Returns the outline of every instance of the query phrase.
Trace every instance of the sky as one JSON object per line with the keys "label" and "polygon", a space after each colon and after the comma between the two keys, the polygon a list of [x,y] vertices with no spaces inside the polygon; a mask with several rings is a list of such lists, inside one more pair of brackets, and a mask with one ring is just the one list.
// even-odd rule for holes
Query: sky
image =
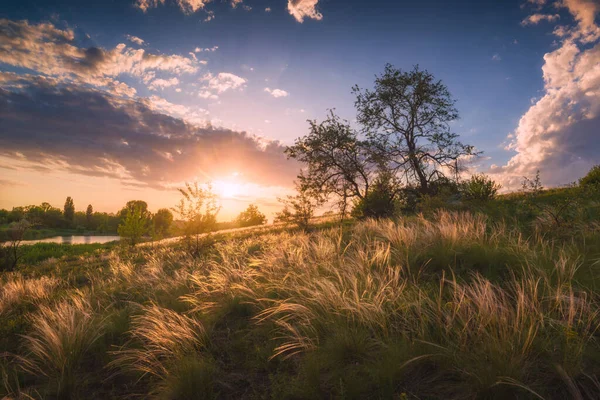
{"label": "sky", "polygon": [[147,200],[151,210],[174,205],[178,198],[176,189],[188,181],[211,182],[223,205],[220,219],[227,221],[253,202],[269,215],[281,208],[276,198],[289,193],[301,166],[284,156],[283,149],[308,131],[308,120],[323,120],[330,108],[351,122],[355,119],[353,85],[369,89],[387,62],[406,71],[417,64],[443,81],[455,98],[461,118],[452,127],[462,140],[484,152],[470,170],[487,173],[509,190],[516,190],[524,176],[532,176],[539,169],[545,187],[564,185],[576,180],[600,160],[600,0],[416,0],[190,0],[34,1],[5,1],[0,11],[0,208],[48,202],[60,208],[67,196],[72,196],[79,211],[91,203],[97,211],[115,212],[131,199]]}

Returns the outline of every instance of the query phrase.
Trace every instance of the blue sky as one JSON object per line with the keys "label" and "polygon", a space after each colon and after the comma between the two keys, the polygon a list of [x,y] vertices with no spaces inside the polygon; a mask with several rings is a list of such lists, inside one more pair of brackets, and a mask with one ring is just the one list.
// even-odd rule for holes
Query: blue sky
{"label": "blue sky", "polygon": [[[354,118],[352,86],[370,87],[387,62],[406,70],[417,63],[445,82],[456,100],[461,117],[455,128],[463,140],[484,151],[485,158],[475,168],[497,175],[507,188],[514,184],[516,177],[547,166],[550,185],[566,183],[598,160],[594,155],[574,153],[596,137],[585,130],[577,147],[554,159],[548,146],[560,142],[542,122],[544,111],[554,116],[557,112],[541,107],[552,102],[554,87],[550,87],[551,74],[559,75],[562,67],[574,76],[562,83],[560,101],[568,101],[562,96],[574,91],[566,86],[587,77],[595,91],[597,43],[598,0],[451,1],[244,0],[234,5],[230,1],[182,0],[131,0],[95,2],[65,1],[12,1],[0,11],[4,26],[25,26],[41,32],[40,23],[74,35],[58,40],[30,32],[22,42],[33,41],[41,48],[60,42],[37,58],[50,57],[45,63],[24,59],[34,55],[25,47],[21,59],[6,55],[16,41],[0,41],[0,71],[17,73],[21,80],[32,80],[31,76],[53,77],[55,88],[63,87],[84,96],[95,90],[132,101],[146,101],[150,110],[199,125],[217,127],[258,137],[259,147],[273,140],[285,145],[307,132],[306,119],[322,119],[330,107],[349,120]],[[30,136],[30,144],[11,136],[11,116],[6,113],[2,141],[12,146],[3,152],[4,165],[18,166],[19,175],[6,168],[5,187],[11,187],[11,195],[0,196],[0,208],[44,200],[32,197],[36,181],[45,173],[50,180],[68,176],[78,182],[81,176],[109,179],[111,185],[125,184],[130,189],[156,191],[165,190],[145,181],[143,173],[119,161],[119,157],[103,149],[103,158],[111,158],[110,166],[121,174],[102,176],[108,164],[89,164],[76,158],[77,149],[47,151],[31,143],[41,136]],[[283,167],[282,160],[255,168],[271,176],[280,169],[286,173],[279,179],[259,179],[244,170],[244,162],[218,168],[203,167],[204,175],[198,177],[233,185],[233,173],[237,184],[255,185],[252,190],[281,193],[296,166]],[[105,61],[127,52],[117,63],[123,64],[141,49],[146,54],[163,56],[162,67],[144,66],[121,68]],[[580,105],[588,114],[562,107],[584,122],[595,119],[598,93],[586,87]],[[163,187],[196,177],[193,173],[186,175],[182,165],[175,174],[161,176]],[[522,156],[539,141],[546,157]],[[574,164],[569,173],[554,177],[551,169]],[[3,82],[7,94],[15,95],[23,86]],[[87,48],[92,66],[84,71],[79,65]],[[240,207],[252,199],[239,195],[229,199]],[[135,91],[125,95],[114,88],[120,83]],[[151,170],[154,162],[144,155],[145,168]],[[29,100],[39,106],[41,96],[35,93]],[[584,62],[585,71],[575,71],[571,66]],[[542,134],[530,126],[537,120]],[[98,146],[98,137],[84,139]],[[574,129],[571,121],[560,129]],[[132,43],[131,35],[144,41]],[[565,51],[572,44],[578,51]],[[25,102],[18,112],[25,114]],[[97,60],[90,56],[98,49]],[[219,163],[216,152],[212,164]],[[160,195],[166,203],[171,197]],[[73,126],[73,133],[83,128]],[[249,186],[239,192],[251,191]]]}

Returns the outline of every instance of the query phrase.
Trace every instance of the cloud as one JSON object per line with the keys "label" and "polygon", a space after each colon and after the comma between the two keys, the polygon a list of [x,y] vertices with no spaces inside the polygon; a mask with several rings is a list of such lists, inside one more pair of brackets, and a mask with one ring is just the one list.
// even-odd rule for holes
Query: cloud
{"label": "cloud", "polygon": [[271,89],[267,87],[263,90],[268,93],[274,97],[276,98],[285,97],[286,97],[290,94],[284,90],[278,89]]}
{"label": "cloud", "polygon": [[133,49],[121,43],[109,50],[98,47],[81,48],[76,45],[75,36],[71,29],[60,29],[49,23],[31,25],[26,21],[13,21],[0,18],[0,63],[28,69],[37,73],[57,78],[64,81],[85,83],[100,87],[117,94],[132,96],[136,93],[135,89],[116,79],[120,74],[127,74],[136,77],[143,78],[158,71],[174,74],[189,74],[197,72],[199,68],[198,63],[192,59],[177,55],[160,55],[152,54],[143,49]]}
{"label": "cloud", "polygon": [[213,91],[215,91],[219,94],[225,92],[229,90],[242,90],[246,87],[247,80],[234,74],[225,72],[221,72],[216,75],[211,74],[213,73],[208,73],[201,78],[201,80],[206,82],[206,89]]}
{"label": "cloud", "polygon": [[131,35],[125,35],[126,38],[131,42],[141,46],[144,45],[145,41],[142,39],[138,37]]}
{"label": "cloud", "polygon": [[541,22],[541,21],[545,21],[552,22],[557,20],[561,18],[559,14],[532,14],[523,20],[521,23],[522,26],[533,25],[535,25]]}
{"label": "cloud", "polygon": [[323,17],[321,13],[317,11],[316,7],[319,0],[288,0],[288,11],[298,22],[302,23],[305,18],[309,18],[317,20],[321,20]]}
{"label": "cloud", "polygon": [[158,88],[162,89],[177,85],[179,84],[179,80],[174,77],[170,79],[156,79],[151,82],[149,86],[148,86],[150,90],[157,90]]}
{"label": "cloud", "polygon": [[269,7],[265,8],[265,12],[269,13],[270,11],[271,13],[271,9],[272,8]]}
{"label": "cloud", "polygon": [[136,101],[116,96],[79,84],[57,84],[56,79],[30,75],[20,76],[14,74],[0,73],[3,84],[0,88],[0,123],[3,133],[0,137],[0,155],[28,163],[33,168],[40,167],[92,176],[104,176],[128,183],[165,189],[186,180],[206,181],[229,174],[233,171],[244,171],[245,180],[267,186],[290,186],[298,167],[295,163],[287,160],[280,144],[251,136],[245,133],[207,126],[202,127],[165,114],[163,110],[176,107],[171,113],[188,113],[190,109],[175,105],[157,97]]}
{"label": "cloud", "polygon": [[[598,128],[600,124],[600,43],[595,33],[599,29],[590,16],[595,16],[600,10],[596,3],[584,0],[566,0],[559,4],[568,9],[574,17],[577,25],[566,28],[569,32],[557,49],[545,55],[542,69],[544,81],[544,92],[521,118],[514,133],[509,135],[510,143],[507,148],[517,153],[503,166],[492,166],[490,172],[496,175],[508,189],[517,188],[523,176],[532,176],[539,168],[545,185],[552,186],[567,183],[585,174],[590,167],[600,162],[600,138]],[[595,43],[590,41],[595,36]]]}
{"label": "cloud", "polygon": [[196,47],[194,51],[197,53],[200,52],[214,52],[219,49],[219,46],[214,46],[210,48],[204,48]]}
{"label": "cloud", "polygon": [[502,59],[500,55],[496,53],[496,54],[493,55],[492,58],[493,61],[501,61],[501,59]]}
{"label": "cloud", "polygon": [[[206,4],[210,2],[210,0],[176,0],[175,2],[184,13],[189,14],[194,13],[199,10],[204,8]],[[156,8],[160,5],[164,5],[166,1],[164,0],[136,0],[134,6],[140,9],[145,12],[152,8]]]}

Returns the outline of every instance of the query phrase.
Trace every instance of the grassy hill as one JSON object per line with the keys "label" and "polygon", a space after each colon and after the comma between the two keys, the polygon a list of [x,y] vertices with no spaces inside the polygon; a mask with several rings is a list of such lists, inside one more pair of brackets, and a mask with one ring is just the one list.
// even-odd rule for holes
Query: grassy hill
{"label": "grassy hill", "polygon": [[[595,398],[600,391],[599,297],[600,249],[597,197],[570,188],[540,192],[537,196],[509,195],[487,203],[464,203],[441,199],[417,215],[394,221],[370,221],[322,226],[309,232],[286,229],[225,235],[210,242],[201,258],[193,259],[178,244],[130,249],[116,246],[94,249],[61,258],[36,258],[15,273],[3,273],[0,294],[0,347],[3,381],[0,394],[12,398],[121,398],[132,396],[177,399],[203,398],[262,399],[339,399]],[[565,205],[558,222],[549,216]]]}

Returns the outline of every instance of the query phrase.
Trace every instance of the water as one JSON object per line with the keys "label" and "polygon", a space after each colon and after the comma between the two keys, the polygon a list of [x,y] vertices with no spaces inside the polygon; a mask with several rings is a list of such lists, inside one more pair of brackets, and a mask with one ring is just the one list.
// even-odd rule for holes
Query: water
{"label": "water", "polygon": [[99,244],[120,240],[120,236],[85,236],[81,235],[79,236],[58,236],[49,238],[32,240],[25,240],[21,242],[22,245],[26,245],[40,243],[47,243],[70,244],[82,244],[101,243]]}

